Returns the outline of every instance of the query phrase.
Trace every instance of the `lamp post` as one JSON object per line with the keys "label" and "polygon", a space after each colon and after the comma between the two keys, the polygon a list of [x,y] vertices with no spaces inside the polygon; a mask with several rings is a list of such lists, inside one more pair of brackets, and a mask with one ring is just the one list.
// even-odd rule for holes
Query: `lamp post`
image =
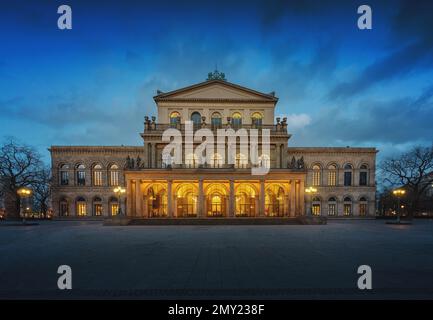
{"label": "lamp post", "polygon": [[308,215],[312,216],[313,215],[312,208],[312,198],[313,194],[317,192],[317,189],[313,187],[309,187],[305,189],[305,192],[309,195],[310,209],[308,212]]}
{"label": "lamp post", "polygon": [[[25,216],[25,212],[23,212],[23,204],[24,200],[29,198],[32,194],[32,190],[28,188],[24,187],[22,187],[17,190],[17,193],[20,198],[20,214],[22,217],[22,221],[24,225],[26,222]],[[27,207],[26,210],[29,210],[29,207]]]}
{"label": "lamp post", "polygon": [[119,204],[118,214],[116,215],[121,216],[123,214],[122,211],[122,195],[126,193],[126,189],[120,186],[117,187],[113,189],[114,192],[118,198]]}
{"label": "lamp post", "polygon": [[393,195],[397,197],[398,206],[397,211],[397,223],[400,223],[400,210],[401,212],[400,203],[400,198],[405,195],[406,191],[403,189],[395,189],[397,190],[393,190]]}

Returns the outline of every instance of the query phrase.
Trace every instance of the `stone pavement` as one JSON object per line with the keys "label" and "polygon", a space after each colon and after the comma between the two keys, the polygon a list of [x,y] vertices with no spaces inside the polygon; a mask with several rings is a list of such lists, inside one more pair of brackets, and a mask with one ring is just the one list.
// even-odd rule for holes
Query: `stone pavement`
{"label": "stone pavement", "polygon": [[[433,298],[433,220],[416,220],[412,226],[386,225],[384,221],[330,221],[327,225],[199,226],[102,226],[102,222],[45,221],[36,226],[21,227],[13,226],[0,228],[0,298],[148,298],[152,299],[201,298],[308,299],[351,298]],[[373,290],[369,292],[357,290],[357,267],[363,264],[371,266],[373,273]],[[69,291],[57,290],[57,267],[64,264],[71,266],[73,289]]]}

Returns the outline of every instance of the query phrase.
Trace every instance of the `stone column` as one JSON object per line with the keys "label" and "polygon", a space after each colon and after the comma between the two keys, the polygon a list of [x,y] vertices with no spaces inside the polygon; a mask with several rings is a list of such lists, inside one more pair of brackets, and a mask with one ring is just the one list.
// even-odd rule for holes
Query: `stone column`
{"label": "stone column", "polygon": [[290,216],[292,217],[296,216],[296,182],[295,180],[291,180],[290,187]]}
{"label": "stone column", "polygon": [[137,217],[141,217],[142,215],[142,197],[141,186],[141,182],[138,178],[135,182],[135,216]]}
{"label": "stone column", "polygon": [[299,201],[300,207],[300,211],[301,215],[304,215],[305,213],[305,181],[302,179],[301,179],[299,184],[299,188],[300,202]]}
{"label": "stone column", "polygon": [[152,149],[151,158],[152,163],[151,164],[151,168],[156,168],[156,143],[153,142],[151,145]]}
{"label": "stone column", "polygon": [[229,209],[228,216],[230,217],[234,217],[235,215],[235,203],[234,186],[234,182],[235,181],[231,180],[229,182],[230,187],[229,188]]}
{"label": "stone column", "polygon": [[260,195],[259,193],[260,201],[260,205],[259,216],[265,216],[265,184],[264,180],[261,180],[260,183]]}
{"label": "stone column", "polygon": [[128,179],[126,182],[126,212],[124,209],[121,199],[118,199],[119,203],[119,207],[122,208],[123,215],[128,216],[132,216],[132,206],[133,198],[132,189],[132,185],[131,180]]}
{"label": "stone column", "polygon": [[148,196],[146,195],[144,195],[143,200],[143,216],[147,218],[149,217],[148,208]]}
{"label": "stone column", "polygon": [[200,178],[198,183],[199,187],[198,202],[198,217],[200,218],[204,217],[204,201],[203,180],[201,179]]}
{"label": "stone column", "polygon": [[168,180],[167,193],[167,198],[168,196],[167,203],[167,215],[170,219],[171,218],[173,217],[172,202],[172,180]]}

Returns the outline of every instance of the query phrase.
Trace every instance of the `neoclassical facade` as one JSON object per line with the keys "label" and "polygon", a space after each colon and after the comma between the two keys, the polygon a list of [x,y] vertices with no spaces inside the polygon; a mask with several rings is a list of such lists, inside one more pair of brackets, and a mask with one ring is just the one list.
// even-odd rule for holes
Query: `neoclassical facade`
{"label": "neoclassical facade", "polygon": [[[317,215],[333,217],[371,216],[375,214],[375,161],[377,152],[375,148],[299,148],[289,147],[290,132],[285,119],[275,118],[274,112],[278,99],[274,93],[262,93],[226,81],[223,74],[215,72],[204,82],[169,92],[158,91],[154,99],[157,109],[157,117],[145,118],[143,131],[140,135],[143,141],[142,146],[54,146],[50,148],[52,163],[53,182],[52,187],[52,206],[56,217],[103,217],[116,216],[120,206],[127,216],[139,219],[160,218],[195,218],[218,217],[236,218],[249,217],[296,217],[304,215]],[[185,120],[192,120],[192,133],[197,134],[202,128],[214,133],[219,131],[236,132],[235,143],[229,141],[230,134],[222,141],[215,139],[214,143],[215,151],[205,164],[198,161],[196,154],[189,152],[187,148],[182,148],[181,163],[176,163],[173,157],[162,152],[170,141],[163,141],[163,134],[169,129],[178,130],[184,140],[188,133]],[[240,145],[242,138],[239,129],[256,129],[259,134],[257,150],[259,155],[265,141],[260,134],[269,129],[269,153],[261,156],[255,164]],[[252,167],[265,165],[270,168],[268,173],[263,175],[252,174]],[[126,190],[125,196],[120,198],[113,191],[116,186],[123,186]],[[229,147],[233,152],[233,162],[229,163]],[[313,186],[314,192],[306,194],[305,190]],[[193,142],[194,148],[201,144],[201,140]]]}

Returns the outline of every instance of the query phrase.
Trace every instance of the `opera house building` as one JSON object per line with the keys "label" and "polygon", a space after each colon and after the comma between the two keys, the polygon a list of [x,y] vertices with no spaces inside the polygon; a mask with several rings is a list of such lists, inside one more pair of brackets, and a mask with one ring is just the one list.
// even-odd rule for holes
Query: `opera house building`
{"label": "opera house building", "polygon": [[[56,217],[73,217],[79,219],[85,217],[108,217],[120,214],[139,219],[164,218],[178,219],[223,217],[235,219],[309,216],[344,217],[375,216],[375,165],[377,149],[373,148],[343,147],[289,147],[291,135],[285,118],[276,118],[274,113],[278,99],[274,93],[263,93],[228,82],[223,74],[216,71],[209,74],[206,81],[170,92],[157,91],[155,98],[157,117],[145,117],[140,143],[136,146],[54,146],[50,148],[53,174],[52,191],[52,208]],[[180,162],[163,152],[171,140],[163,139],[164,132],[179,132],[185,146],[188,122],[193,134],[203,129],[217,136],[217,132],[230,132],[225,140],[214,138],[214,153],[204,162],[186,148],[181,149]],[[241,148],[241,128],[243,133],[258,132],[258,144],[259,164],[253,163],[249,154],[251,150]],[[254,168],[264,165],[268,170],[263,174],[254,174]],[[260,154],[266,141],[268,152]],[[194,148],[202,142],[193,140]],[[234,137],[234,144],[227,141]]]}

